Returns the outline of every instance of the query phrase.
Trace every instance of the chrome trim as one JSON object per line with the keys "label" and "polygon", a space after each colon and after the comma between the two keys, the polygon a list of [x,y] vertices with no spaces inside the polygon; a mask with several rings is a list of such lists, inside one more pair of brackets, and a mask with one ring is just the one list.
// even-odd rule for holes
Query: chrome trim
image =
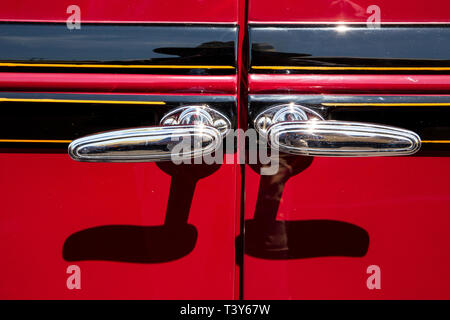
{"label": "chrome trim", "polygon": [[340,121],[309,120],[305,121],[280,122],[270,126],[267,133],[269,144],[282,152],[294,154],[314,156],[351,157],[388,156],[409,155],[415,153],[421,148],[421,139],[417,134],[411,131],[394,127],[375,124]]}
{"label": "chrome trim", "polygon": [[296,121],[317,119],[318,120],[325,120],[320,114],[313,110],[304,106],[293,103],[283,104],[271,107],[263,111],[257,115],[254,121],[254,126],[260,135],[264,138],[266,138],[268,129],[272,125],[281,121]]}
{"label": "chrome trim", "polygon": [[[226,136],[231,128],[231,122],[228,117],[223,114],[217,110],[213,109],[206,105],[190,105],[177,108],[164,115],[160,122],[162,126],[163,125],[193,124],[200,122],[205,125],[209,125],[214,127],[219,130],[222,136]],[[195,115],[194,117],[188,118],[193,115]]]}
{"label": "chrome trim", "polygon": [[[68,152],[71,158],[78,161],[95,162],[150,162],[171,160],[175,155],[177,160],[184,160],[199,157],[214,152],[220,146],[222,139],[231,129],[231,122],[226,116],[206,106],[185,106],[174,110],[165,115],[161,121],[162,126],[157,126],[117,130],[85,136],[74,141],[68,146]],[[174,150],[175,145],[181,145],[179,149]]]}

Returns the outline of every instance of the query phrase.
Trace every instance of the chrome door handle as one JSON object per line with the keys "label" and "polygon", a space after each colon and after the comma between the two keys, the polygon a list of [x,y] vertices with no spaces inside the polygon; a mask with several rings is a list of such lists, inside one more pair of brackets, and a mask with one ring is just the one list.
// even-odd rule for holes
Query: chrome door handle
{"label": "chrome door handle", "polygon": [[259,114],[255,119],[255,126],[262,137],[266,138],[272,147],[282,152],[294,154],[314,156],[353,157],[384,156],[410,155],[418,151],[421,145],[421,139],[417,134],[411,131],[390,126],[376,124],[342,121],[324,120],[320,114],[308,108],[299,105],[289,104],[270,108]]}
{"label": "chrome door handle", "polygon": [[110,131],[86,136],[75,140],[68,146],[68,152],[71,158],[78,161],[97,162],[150,162],[171,160],[175,145],[182,143],[189,143],[176,154],[179,160],[194,158],[214,152],[220,145],[223,137],[227,134],[231,127],[231,122],[225,115],[207,106],[186,106],[174,110],[165,115],[162,119],[159,126],[144,127]]}

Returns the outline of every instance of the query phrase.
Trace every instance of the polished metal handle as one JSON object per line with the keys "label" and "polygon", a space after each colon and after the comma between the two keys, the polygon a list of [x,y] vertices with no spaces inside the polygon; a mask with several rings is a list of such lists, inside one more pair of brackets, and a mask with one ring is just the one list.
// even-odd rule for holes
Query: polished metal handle
{"label": "polished metal handle", "polygon": [[270,108],[257,116],[255,120],[255,126],[260,133],[270,144],[274,148],[285,153],[314,156],[353,157],[386,156],[409,155],[418,151],[421,146],[421,139],[417,134],[411,131],[390,126],[375,124],[344,121],[325,121],[321,115],[311,109],[298,105],[289,104]]}
{"label": "polished metal handle", "polygon": [[[174,155],[180,160],[194,158],[214,152],[220,145],[223,137],[227,134],[231,127],[231,122],[226,116],[217,111],[206,106],[188,106],[176,109],[165,115],[160,122],[162,126],[156,126],[118,130],[89,135],[75,140],[69,145],[68,152],[71,158],[78,161],[97,162],[150,162],[171,160]],[[178,150],[174,149],[179,143],[184,143],[183,147]]]}
{"label": "polished metal handle", "polygon": [[356,157],[405,155],[413,154],[419,150],[421,143],[418,135],[408,130],[387,126],[354,122],[338,121],[318,121],[313,120],[307,121],[280,122],[271,126],[268,131],[268,139],[271,145],[282,152],[295,154],[315,156]]}

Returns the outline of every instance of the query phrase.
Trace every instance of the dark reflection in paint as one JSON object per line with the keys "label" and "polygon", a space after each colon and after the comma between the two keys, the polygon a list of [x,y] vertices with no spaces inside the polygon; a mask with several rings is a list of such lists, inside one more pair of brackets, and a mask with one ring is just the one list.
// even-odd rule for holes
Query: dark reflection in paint
{"label": "dark reflection in paint", "polygon": [[66,24],[28,23],[0,23],[0,62],[36,64],[53,64],[57,63],[76,64],[137,65],[141,66],[150,65],[170,65],[175,67],[167,68],[94,68],[33,66],[0,66],[0,71],[17,72],[59,72],[68,73],[72,72],[107,73],[183,74],[219,75],[236,73],[235,68],[175,68],[182,65],[203,66],[207,65],[236,67],[237,28],[233,26],[185,25],[144,25],[84,24],[82,28],[76,31],[67,29]]}
{"label": "dark reflection in paint", "polygon": [[99,226],[75,232],[66,239],[63,248],[63,258],[67,261],[100,260],[139,263],[160,263],[167,262],[182,258],[191,252],[195,247],[198,233],[196,227],[187,223],[196,184],[199,180],[213,173],[218,169],[220,165],[176,165],[171,162],[162,162],[157,164],[159,168],[172,177],[164,225],[160,226],[112,225]]}
{"label": "dark reflection in paint", "polygon": [[[450,67],[450,56],[447,48],[450,37],[450,25],[390,25],[379,28],[369,28],[365,25],[349,25],[344,27],[332,24],[326,25],[280,26],[252,26],[249,31],[251,42],[251,66],[279,66],[287,68],[275,69],[264,69],[252,68],[251,73],[277,73],[281,74],[304,73],[356,73],[385,74],[389,73],[402,74],[431,74],[440,73],[449,74],[450,70],[403,70],[397,69],[385,70],[341,69],[335,70],[331,68],[348,67],[385,67],[389,68],[412,67],[416,68],[431,67]],[[288,67],[312,67],[312,69],[293,69]],[[322,69],[328,66],[332,69]]]}
{"label": "dark reflection in paint", "polygon": [[[251,256],[266,259],[296,259],[331,256],[363,257],[367,252],[369,243],[369,236],[366,230],[349,223],[331,220],[315,220],[281,221],[276,218],[286,182],[292,177],[307,169],[313,161],[313,157],[289,156],[280,156],[279,171],[273,176],[261,176],[257,201],[253,220],[245,220],[245,234],[244,239],[245,253]],[[257,172],[260,172],[261,165],[255,165],[250,167]],[[298,194],[298,201],[301,202],[301,194]]]}
{"label": "dark reflection in paint", "polygon": [[86,229],[73,234],[66,239],[63,249],[63,258],[67,261],[97,260],[140,263],[159,263],[172,261],[180,258],[190,253],[195,246],[197,238],[197,230],[193,225],[185,224],[184,225],[170,226],[107,225]]}

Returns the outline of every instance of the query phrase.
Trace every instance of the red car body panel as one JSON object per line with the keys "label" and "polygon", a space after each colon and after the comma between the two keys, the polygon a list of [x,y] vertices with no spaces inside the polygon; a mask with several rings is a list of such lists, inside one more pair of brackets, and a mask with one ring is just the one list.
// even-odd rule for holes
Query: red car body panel
{"label": "red car body panel", "polygon": [[[0,155],[0,249],[5,260],[1,266],[0,299],[376,299],[450,299],[450,256],[449,245],[450,209],[449,158],[436,156],[343,159],[294,157],[283,160],[276,176],[261,176],[252,165],[224,164],[217,166],[187,166],[176,169],[169,165],[149,163],[77,163],[66,154],[37,149],[25,152],[3,151]],[[413,95],[447,94],[450,87],[450,76],[446,74],[314,74],[250,73],[248,27],[258,25],[309,25],[333,23],[365,24],[371,14],[367,9],[375,3],[365,0],[309,1],[281,0],[276,3],[262,0],[239,0],[209,1],[198,0],[154,1],[143,0],[117,1],[80,0],[82,24],[140,24],[149,25],[196,24],[208,27],[223,25],[239,26],[236,73],[223,75],[102,73],[86,72],[0,72],[0,91],[51,93],[123,93],[174,96],[233,96],[237,102],[237,126],[245,129],[252,119],[248,115],[248,95],[325,94],[362,95],[366,94]],[[358,241],[368,244],[367,252],[358,257],[340,256],[273,258],[255,256],[240,246],[245,238],[241,231],[245,222],[259,219],[256,214],[266,203],[273,204],[276,223],[297,226],[300,233],[293,239],[308,249],[347,239],[358,247]],[[137,244],[132,231],[138,228],[161,230],[161,240],[148,248],[149,252],[159,251],[160,257],[141,256],[140,262],[108,261],[103,259],[71,260],[64,246],[73,236],[86,229],[120,226],[123,239],[110,239],[121,251],[132,250]],[[450,4],[442,0],[408,2],[381,0],[375,4],[381,8],[381,22],[388,24],[415,24],[448,23]],[[66,10],[72,1],[38,1],[20,0],[3,4],[0,14],[0,22],[65,23],[69,15]],[[168,217],[195,229],[195,237],[186,239],[181,234],[165,233],[165,222]],[[72,265],[80,266],[81,289],[69,290],[66,282],[70,274],[66,269]],[[381,269],[381,289],[368,289],[369,268],[374,265]],[[326,223],[356,226],[361,232],[352,237],[347,228],[333,229]],[[176,257],[170,255],[170,250],[179,245],[187,251]],[[89,247],[93,242],[85,241],[82,246]]]}
{"label": "red car body panel", "polygon": [[179,94],[194,94],[200,92],[204,94],[236,94],[237,86],[236,76],[208,76],[172,75],[109,74],[101,74],[33,73],[22,74],[18,73],[5,72],[0,74],[0,86],[5,90],[49,91],[72,92],[121,92]]}
{"label": "red car body panel", "polygon": [[[82,9],[83,7],[81,20],[85,23],[236,23],[238,19],[238,0],[223,0],[218,3],[214,2],[199,0],[175,1],[177,2],[134,0],[125,1],[115,0],[102,0],[98,1],[86,0],[81,0],[76,3]],[[0,20],[7,21],[56,22],[66,22],[68,15],[66,11],[69,6],[75,4],[73,1],[58,1],[48,0],[38,3],[28,0],[22,0],[4,5],[0,13]]]}
{"label": "red car body panel", "polygon": [[415,92],[438,93],[446,94],[450,87],[449,75],[387,75],[383,76],[375,75],[348,75],[344,74],[338,75],[334,74],[330,75],[292,75],[252,74],[249,77],[249,91],[256,94],[295,93],[372,93],[380,92],[397,93],[401,92],[406,93]]}
{"label": "red car body panel", "polygon": [[[290,241],[298,241],[307,249],[329,245],[347,238],[353,241],[349,233],[325,227],[306,229],[317,221],[332,221],[349,223],[366,231],[368,238],[368,252],[359,257],[332,256],[316,257],[293,257],[289,259],[267,258],[246,254],[244,261],[244,299],[450,299],[450,278],[447,271],[450,267],[449,236],[450,189],[447,157],[336,158],[314,158],[305,165],[297,157],[282,165],[276,176],[261,176],[248,165],[246,169],[245,219],[250,222],[254,221],[256,212],[265,211],[257,205],[261,201],[277,204],[276,221],[281,224],[297,224],[306,235],[299,234],[287,239],[287,247]],[[448,2],[438,0],[429,2],[381,1],[304,1],[282,0],[275,6],[269,1],[249,0],[249,23],[255,25],[296,25],[334,23],[350,24],[355,23],[366,24],[372,12],[366,11],[369,6],[375,4],[381,9],[381,24],[406,24],[449,23]],[[450,80],[449,75],[407,74],[395,75],[365,74],[341,74],[250,74],[249,79],[249,94],[303,94],[307,93],[326,94],[369,94],[386,93],[429,94],[435,92],[447,93]],[[367,284],[372,265],[378,266],[381,273],[381,289],[370,289]]]}
{"label": "red car body panel", "polygon": [[[446,270],[450,267],[450,255],[447,249],[450,237],[447,231],[450,226],[449,212],[450,190],[446,158],[411,157],[406,159],[401,158],[367,159],[339,159],[315,158],[307,168],[291,177],[282,175],[283,171],[276,177],[262,177],[249,168],[246,173],[246,220],[253,219],[259,188],[268,184],[261,184],[261,179],[274,180],[287,180],[281,195],[277,217],[279,221],[334,220],[354,224],[366,230],[370,238],[367,254],[363,257],[322,257],[286,260],[269,260],[245,255],[244,295],[247,299],[450,299],[449,280]],[[367,268],[372,265],[378,265],[381,269],[381,290],[369,290],[365,283],[368,277]],[[349,237],[345,232],[330,234],[322,234],[322,241],[332,244],[336,237]],[[308,242],[299,235],[299,240],[305,240],[304,246],[317,246],[313,238]]]}
{"label": "red car body panel", "polygon": [[343,0],[329,1],[325,0],[311,1],[282,0],[275,6],[269,1],[265,1],[249,0],[249,23],[325,23],[334,22],[357,23],[366,23],[370,13],[367,12],[367,8],[372,5],[376,5],[382,9],[382,19],[383,23],[396,23],[400,22],[409,23],[449,22],[447,11],[449,7],[449,3],[444,0],[435,0],[426,2],[416,1],[409,2],[382,0],[375,2],[368,0]]}
{"label": "red car body panel", "polygon": [[[0,298],[5,299],[195,299],[230,299],[234,297],[234,242],[235,184],[236,168],[232,165],[224,165],[208,177],[202,179],[194,186],[195,174],[182,174],[182,184],[178,179],[178,195],[189,192],[195,187],[194,198],[189,213],[188,223],[196,227],[198,236],[194,250],[182,258],[172,261],[156,263],[138,263],[95,261],[68,262],[63,259],[63,246],[68,236],[80,230],[102,225],[162,226],[167,215],[184,215],[186,209],[172,205],[172,212],[167,212],[167,203],[174,178],[153,164],[90,164],[73,162],[66,154],[0,154],[2,188],[4,192],[2,197],[1,234],[1,250],[6,258],[1,270],[9,275],[0,280]],[[68,290],[66,285],[68,265],[78,265],[81,270],[81,290]],[[123,247],[133,245],[133,239],[123,238]],[[181,236],[174,236],[173,243],[187,241]],[[221,193],[220,200],[210,195]],[[168,244],[158,243],[159,246],[171,248]]]}
{"label": "red car body panel", "polygon": [[[153,163],[77,163],[64,154],[37,150],[30,152],[7,151],[0,154],[0,188],[3,193],[0,214],[0,250],[5,258],[0,270],[9,276],[0,279],[0,299],[233,299],[238,297],[239,288],[235,260],[235,247],[236,223],[239,219],[239,172],[237,164],[226,164],[219,166],[181,166],[175,174],[172,167],[160,167]],[[48,73],[0,72],[1,91],[104,93],[153,93],[161,95],[227,95],[237,97],[237,75],[200,75],[85,73]],[[238,24],[238,0],[214,2],[198,0],[186,1],[89,1],[76,2],[81,9],[81,23],[167,23]],[[196,238],[185,239],[182,234],[170,234],[170,240],[165,236],[148,248],[149,255],[156,250],[162,255],[153,261],[134,263],[119,261],[70,261],[66,259],[65,244],[71,236],[83,230],[103,226],[120,226],[124,228],[122,250],[133,252],[133,245],[139,245],[127,229],[136,227],[161,229],[164,236],[165,219],[186,219],[185,224],[196,231]],[[0,20],[19,22],[65,22],[69,15],[65,9],[73,3],[69,1],[46,1],[38,3],[27,0],[5,3],[0,11]],[[71,274],[67,268],[72,265],[80,266],[81,273],[81,289],[69,290],[66,281]],[[165,256],[164,251],[193,244],[192,250],[175,257]],[[145,248],[138,254],[142,260],[155,258],[146,255]]]}

